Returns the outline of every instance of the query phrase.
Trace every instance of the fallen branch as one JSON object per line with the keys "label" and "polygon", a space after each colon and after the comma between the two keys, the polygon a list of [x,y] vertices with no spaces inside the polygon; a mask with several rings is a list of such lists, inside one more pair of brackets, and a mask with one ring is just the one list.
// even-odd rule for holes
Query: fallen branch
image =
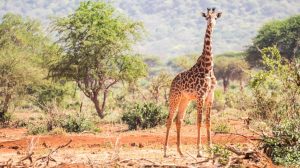
{"label": "fallen branch", "polygon": [[50,162],[50,161],[55,162],[56,162],[55,158],[54,160],[51,155],[58,151],[58,150],[67,146],[73,141],[71,140],[69,140],[68,143],[67,143],[63,145],[58,146],[57,148],[50,152],[47,156],[43,156],[37,159],[36,159],[35,163],[36,162],[40,160],[44,161],[45,159],[46,161],[46,166],[48,166]]}
{"label": "fallen branch", "polygon": [[197,158],[196,158],[193,156],[188,152],[187,153],[188,155],[196,161],[198,161]]}
{"label": "fallen branch", "polygon": [[18,163],[22,163],[23,161],[28,160],[29,160],[31,165],[33,163],[33,161],[32,157],[34,153],[33,151],[35,147],[38,142],[40,137],[36,138],[38,139],[36,141],[34,137],[32,138],[31,139],[27,146],[27,153],[25,157],[21,158],[18,162]]}
{"label": "fallen branch", "polygon": [[232,146],[228,146],[227,144],[226,149],[234,153],[239,156],[244,155],[246,155],[246,152],[241,151]]}

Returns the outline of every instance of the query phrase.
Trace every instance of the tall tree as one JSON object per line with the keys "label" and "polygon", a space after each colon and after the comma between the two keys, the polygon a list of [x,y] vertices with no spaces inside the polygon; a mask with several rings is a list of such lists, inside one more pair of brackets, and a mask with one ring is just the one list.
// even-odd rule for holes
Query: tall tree
{"label": "tall tree", "polygon": [[241,57],[233,57],[223,56],[219,56],[215,58],[215,62],[214,69],[217,79],[221,79],[222,81],[224,92],[226,92],[229,86],[231,80],[238,80],[240,84],[240,89],[243,90],[244,85],[244,81],[246,80],[248,76],[247,77],[246,71],[249,70],[249,67],[246,61]]}
{"label": "tall tree", "polygon": [[261,65],[262,61],[261,55],[259,50],[263,48],[272,46],[276,45],[280,51],[281,55],[291,61],[295,59],[300,57],[300,15],[296,15],[284,20],[278,20],[267,23],[261,28],[256,36],[253,41],[253,45],[250,46],[247,50],[247,55],[246,60],[253,66]]}
{"label": "tall tree", "polygon": [[[97,112],[100,118],[104,118],[104,111],[108,92],[111,87],[122,81],[126,81],[131,82],[136,80],[141,77],[146,75],[146,66],[143,62],[140,57],[131,54],[130,49],[135,42],[140,39],[144,28],[140,22],[135,22],[117,12],[109,3],[101,2],[88,1],[80,3],[79,7],[74,13],[62,18],[59,18],[53,21],[53,29],[58,34],[59,42],[62,48],[62,57],[51,65],[49,76],[58,79],[64,78],[71,81],[75,81],[80,89],[94,104]],[[102,102],[100,106],[99,95],[102,94]]]}
{"label": "tall tree", "polygon": [[39,22],[27,18],[23,18],[19,15],[11,14],[9,13],[4,15],[0,24],[0,120],[8,111],[9,105],[16,96],[17,94],[21,97],[20,95],[25,94],[27,89],[34,84],[40,83],[47,74],[46,67],[47,63],[44,63],[45,59],[52,53],[51,44],[48,38],[43,33]]}

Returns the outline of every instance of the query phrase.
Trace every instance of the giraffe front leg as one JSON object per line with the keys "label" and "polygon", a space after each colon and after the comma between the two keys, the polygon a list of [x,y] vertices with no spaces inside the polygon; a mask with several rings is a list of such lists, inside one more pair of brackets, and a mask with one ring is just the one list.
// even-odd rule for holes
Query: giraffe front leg
{"label": "giraffe front leg", "polygon": [[201,148],[202,144],[201,143],[201,130],[202,118],[203,106],[204,102],[203,104],[204,101],[202,97],[201,99],[198,99],[197,102],[197,157],[202,157],[202,153]]}
{"label": "giraffe front leg", "polygon": [[176,123],[177,133],[177,150],[181,157],[182,155],[183,157],[183,153],[181,151],[181,128],[185,112],[189,102],[190,101],[186,98],[182,98],[179,105],[177,117]]}

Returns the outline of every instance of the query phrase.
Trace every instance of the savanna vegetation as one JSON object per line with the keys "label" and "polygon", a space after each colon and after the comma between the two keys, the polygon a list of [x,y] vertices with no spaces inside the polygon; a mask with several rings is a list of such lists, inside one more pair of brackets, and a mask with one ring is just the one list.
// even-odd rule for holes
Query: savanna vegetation
{"label": "savanna vegetation", "polygon": [[[44,31],[39,21],[16,14],[8,13],[3,16],[0,25],[0,122],[1,127],[26,127],[29,134],[63,134],[67,132],[101,132],[101,123],[119,123],[127,125],[129,130],[147,129],[163,125],[168,113],[168,94],[171,81],[176,74],[191,67],[197,59],[200,54],[192,54],[177,56],[165,62],[154,56],[141,55],[133,50],[134,45],[144,37],[146,33],[142,22],[137,22],[121,13],[108,3],[88,1],[83,3],[72,13],[63,17],[53,18],[49,28],[50,34]],[[296,15],[284,20],[278,20],[266,23],[257,33],[252,45],[240,52],[229,52],[214,56],[214,71],[218,81],[213,108],[213,131],[219,133],[229,133],[233,130],[226,119],[246,120],[249,128],[261,133],[261,147],[274,163],[286,166],[299,166],[300,160],[300,33],[300,16]],[[215,146],[212,151],[221,156],[222,165],[228,164],[230,155],[229,151],[223,146]],[[186,125],[195,124],[196,109],[194,104],[190,104],[184,120]]]}

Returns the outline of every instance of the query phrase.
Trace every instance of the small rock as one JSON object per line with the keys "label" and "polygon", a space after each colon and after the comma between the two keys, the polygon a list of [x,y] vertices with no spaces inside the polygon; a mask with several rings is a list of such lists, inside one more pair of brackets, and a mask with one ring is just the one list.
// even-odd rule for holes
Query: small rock
{"label": "small rock", "polygon": [[17,146],[10,146],[9,149],[15,149],[16,150],[20,148]]}
{"label": "small rock", "polygon": [[48,148],[47,144],[44,142],[41,144],[46,148]]}
{"label": "small rock", "polygon": [[139,143],[139,148],[143,148],[145,146],[141,143]]}

